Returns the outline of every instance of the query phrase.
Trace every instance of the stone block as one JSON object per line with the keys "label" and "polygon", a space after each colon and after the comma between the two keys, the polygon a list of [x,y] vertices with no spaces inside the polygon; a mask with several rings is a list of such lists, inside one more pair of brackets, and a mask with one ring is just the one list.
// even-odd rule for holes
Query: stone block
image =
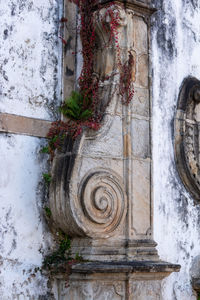
{"label": "stone block", "polygon": [[134,49],[136,50],[137,54],[148,53],[148,30],[147,25],[142,17],[134,16],[133,20],[134,36],[133,41],[134,39]]}
{"label": "stone block", "polygon": [[140,119],[132,118],[131,131],[132,150],[133,156],[139,157],[142,158],[146,158],[150,156],[150,144],[149,121]]}
{"label": "stone block", "polygon": [[151,197],[150,192],[150,161],[146,161],[132,160],[132,175],[131,206],[130,210],[131,212],[131,225],[132,233],[136,236],[140,235],[140,239],[141,238],[148,234],[148,230],[150,229],[151,225],[151,205],[150,201]]}
{"label": "stone block", "polygon": [[102,126],[101,132],[96,132],[96,138],[92,140],[93,139],[86,140],[83,147],[82,152],[83,155],[91,156],[95,156],[118,157],[122,157],[123,153],[122,127],[122,122],[120,117],[116,116],[108,116],[109,120]]}
{"label": "stone block", "polygon": [[140,87],[147,88],[148,88],[148,75],[149,77],[148,70],[148,63],[149,65],[148,57],[145,53],[137,58],[138,62],[137,61],[138,65],[137,72],[136,81],[135,85]]}
{"label": "stone block", "polygon": [[134,95],[134,96],[131,103],[131,110],[133,114],[137,114],[141,116],[148,117],[149,117],[149,102],[150,104],[149,95],[149,90],[147,89],[139,88],[135,88]]}
{"label": "stone block", "polygon": [[126,263],[122,261],[120,262],[100,263],[96,262],[90,263],[82,263],[72,266],[72,274],[68,276],[67,285],[63,280],[63,274],[58,279],[58,300],[90,300],[163,300],[161,293],[161,280],[173,271],[179,271],[180,267],[179,265],[175,265],[160,261],[158,262],[149,262],[145,261],[141,262],[134,261]]}

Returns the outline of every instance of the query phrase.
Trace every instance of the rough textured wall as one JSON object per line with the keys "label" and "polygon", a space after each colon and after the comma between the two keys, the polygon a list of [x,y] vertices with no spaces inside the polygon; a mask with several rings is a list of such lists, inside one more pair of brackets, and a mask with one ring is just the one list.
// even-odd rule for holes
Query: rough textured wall
{"label": "rough textured wall", "polygon": [[47,119],[55,115],[55,105],[59,96],[59,88],[58,73],[60,73],[60,64],[58,63],[60,56],[58,49],[58,37],[59,17],[61,6],[61,0],[8,0],[6,1],[0,0],[0,34],[1,38],[0,57],[0,111],[5,112]]}
{"label": "rough textured wall", "polygon": [[[180,180],[175,165],[173,144],[174,140],[173,121],[180,86],[184,78],[189,75],[200,78],[200,64],[199,60],[200,46],[200,2],[196,0],[153,0],[158,11],[152,19],[153,109],[153,147],[154,169],[154,215],[155,239],[158,243],[159,253],[162,259],[181,264],[182,268],[180,273],[171,275],[163,284],[163,292],[164,300],[195,300],[190,283],[190,269],[193,258],[199,254],[200,248],[199,244],[200,232],[199,226],[200,214],[199,206],[195,205]],[[44,141],[36,138],[21,136],[0,134],[0,141],[0,218],[0,294],[2,300],[19,299],[50,299],[47,279],[34,269],[40,267],[44,255],[52,245],[52,239],[44,220],[42,209],[43,193],[42,174],[46,166],[46,160],[39,150]],[[57,35],[59,15],[62,8],[62,0],[0,0],[0,34],[1,38],[0,57],[0,111],[46,119],[53,119],[60,96],[60,71],[59,67],[60,55]]]}
{"label": "rough textured wall", "polygon": [[[0,299],[7,300],[51,299],[47,279],[36,268],[40,267],[44,256],[53,247],[53,241],[45,221],[43,209],[44,193],[44,184],[42,178],[42,174],[46,169],[47,164],[45,155],[40,153],[41,146],[45,143],[44,139],[25,136],[0,134],[0,165],[1,169],[0,176]],[[59,19],[62,12],[62,0],[0,0],[0,34],[1,38],[0,57],[0,112],[10,113],[50,120],[55,118],[56,107],[59,103],[61,91],[61,80],[60,73],[61,44],[58,38]]]}
{"label": "rough textured wall", "polygon": [[158,243],[158,248],[161,258],[168,261],[181,264],[182,268],[179,274],[173,274],[163,282],[163,292],[164,300],[195,300],[195,294],[192,290],[190,282],[190,270],[193,258],[200,254],[200,230],[199,226],[200,216],[200,204],[196,205],[184,187],[177,172],[174,156],[174,140],[173,123],[178,97],[179,89],[184,78],[189,75],[200,78],[200,62],[199,58],[200,50],[200,1],[196,0],[153,0],[154,4],[159,9],[152,19],[152,39],[153,93],[153,147],[154,169],[154,223],[155,239]]}

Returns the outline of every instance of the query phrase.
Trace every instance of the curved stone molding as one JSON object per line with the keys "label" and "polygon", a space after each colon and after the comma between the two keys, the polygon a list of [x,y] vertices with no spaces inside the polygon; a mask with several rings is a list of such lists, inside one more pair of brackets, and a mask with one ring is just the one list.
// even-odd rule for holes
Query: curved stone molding
{"label": "curved stone molding", "polygon": [[126,213],[126,196],[125,191],[122,180],[117,174],[110,170],[103,169],[99,169],[91,170],[83,179],[80,185],[79,190],[79,196],[80,204],[84,217],[84,222],[87,228],[87,232],[89,233],[89,236],[100,237],[107,237],[116,230],[121,223]]}
{"label": "curved stone molding", "polygon": [[192,195],[195,200],[200,201],[200,81],[195,78],[189,77],[184,80],[180,91],[175,122],[175,152],[177,167],[181,178],[184,184],[187,189]]}
{"label": "curved stone molding", "polygon": [[191,279],[193,288],[199,295],[200,291],[200,255],[197,256],[193,259],[190,271]]}
{"label": "curved stone molding", "polygon": [[[70,170],[70,163],[73,163],[73,155],[60,155],[60,158],[56,157],[56,162],[53,169],[53,177],[50,192],[50,206],[52,211],[52,215],[55,222],[63,231],[75,237],[83,236],[93,238],[107,238],[113,235],[115,231],[123,222],[125,215],[126,215],[127,203],[126,195],[122,180],[119,175],[109,169],[105,169],[101,168],[89,171],[84,177],[79,185],[68,185],[66,178],[66,173],[67,169]],[[71,172],[72,178],[75,178]]]}

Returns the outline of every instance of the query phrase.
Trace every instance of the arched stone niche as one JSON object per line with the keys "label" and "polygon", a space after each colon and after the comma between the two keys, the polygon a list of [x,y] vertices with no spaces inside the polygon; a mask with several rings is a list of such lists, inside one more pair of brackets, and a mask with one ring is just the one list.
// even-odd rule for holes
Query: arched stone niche
{"label": "arched stone niche", "polygon": [[189,77],[184,80],[179,94],[177,110],[175,118],[175,154],[176,162],[179,174],[186,188],[191,194],[194,199],[199,202],[200,200],[200,81],[193,77]]}

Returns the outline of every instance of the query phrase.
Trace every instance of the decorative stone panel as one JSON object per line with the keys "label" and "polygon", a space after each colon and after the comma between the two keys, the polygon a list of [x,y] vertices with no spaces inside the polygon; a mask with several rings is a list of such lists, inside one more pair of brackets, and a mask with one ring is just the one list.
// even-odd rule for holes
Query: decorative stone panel
{"label": "decorative stone panel", "polygon": [[[56,154],[53,164],[50,191],[50,204],[54,224],[72,237],[71,252],[73,258],[77,253],[90,262],[83,262],[72,266],[72,273],[68,277],[67,288],[63,284],[63,265],[61,272],[57,267],[60,300],[86,300],[90,299],[94,300],[161,300],[160,281],[174,271],[179,271],[180,266],[166,263],[159,260],[153,236],[152,225],[152,199],[151,172],[152,168],[151,153],[151,128],[149,76],[149,20],[152,10],[146,1],[129,1],[113,1],[111,7],[107,5],[109,1],[100,1],[102,5],[97,13],[94,9],[95,26],[97,38],[96,45],[94,76],[99,78],[99,88],[98,92],[101,100],[99,110],[104,113],[104,117],[101,128],[98,132],[86,131],[75,140],[67,138],[62,151]],[[119,58],[122,66],[128,63],[130,52],[134,59],[131,74],[135,89],[135,96],[130,105],[122,105],[119,91],[120,77],[120,66],[116,62]],[[118,40],[117,44],[113,41],[109,44],[110,35],[109,31],[111,24],[108,12],[109,7],[118,18],[117,34]],[[107,31],[103,30],[103,26],[107,26]]]}
{"label": "decorative stone panel", "polygon": [[[149,256],[151,260],[158,258],[152,231],[151,178],[150,102],[149,91],[149,32],[148,27],[149,17],[152,12],[147,3],[139,3],[135,1],[127,1],[126,5],[121,1],[114,1],[111,7],[112,11],[119,18],[117,30],[118,43],[113,40],[109,45],[110,36],[109,32],[110,22],[107,5],[94,13],[96,33],[96,62],[93,75],[99,77],[99,95],[101,102],[99,109],[104,115],[101,129],[97,132],[88,131],[83,133],[81,137],[75,141],[68,138],[61,153],[57,153],[53,163],[52,174],[52,180],[50,190],[50,203],[52,214],[55,224],[65,232],[73,237],[72,246],[72,253],[78,253],[91,260],[102,259],[112,259],[116,260],[128,258],[144,259]],[[131,71],[135,90],[135,95],[130,105],[122,105],[118,89],[120,81],[120,66],[116,63],[120,58],[122,66],[128,62],[130,52],[133,56],[134,64]],[[105,25],[108,30],[103,30]]]}
{"label": "decorative stone panel", "polygon": [[87,299],[96,300],[165,300],[162,298],[161,285],[161,280],[173,270],[179,270],[178,266],[162,262],[157,263],[147,262],[141,262],[97,263],[92,263],[78,264],[72,267],[73,271],[67,282],[60,278],[62,277],[57,277],[58,287],[58,293],[59,297],[58,300],[89,300]]}
{"label": "decorative stone panel", "polygon": [[181,178],[187,190],[191,193],[195,200],[200,201],[200,81],[195,78],[189,77],[184,80],[180,91],[176,115],[175,122],[175,150],[177,167]]}

